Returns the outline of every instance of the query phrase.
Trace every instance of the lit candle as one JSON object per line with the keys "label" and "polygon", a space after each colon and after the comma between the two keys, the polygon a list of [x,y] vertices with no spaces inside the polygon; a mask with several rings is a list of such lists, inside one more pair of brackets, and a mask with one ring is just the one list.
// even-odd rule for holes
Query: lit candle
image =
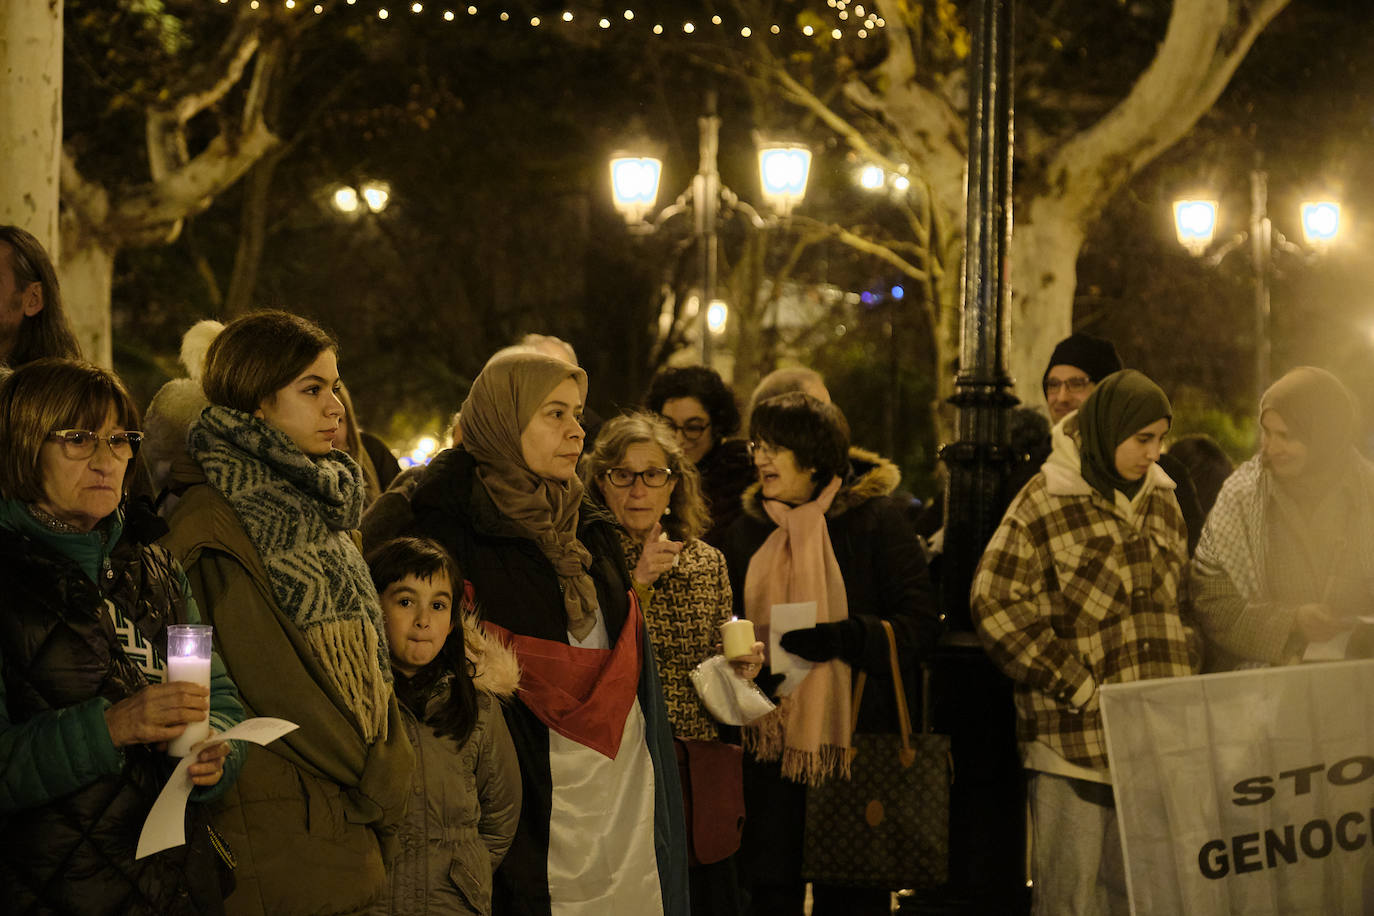
{"label": "lit candle", "polygon": [[[213,628],[208,625],[173,625],[168,627],[168,641],[167,662],[169,682],[190,682],[209,688],[211,675],[211,649]],[[167,754],[177,757],[186,756],[193,745],[208,738],[210,734],[208,715],[205,720],[189,723],[180,735],[168,743]]]}
{"label": "lit candle", "polygon": [[724,654],[727,659],[734,659],[752,654],[755,637],[753,621],[745,619],[733,618],[721,626]]}

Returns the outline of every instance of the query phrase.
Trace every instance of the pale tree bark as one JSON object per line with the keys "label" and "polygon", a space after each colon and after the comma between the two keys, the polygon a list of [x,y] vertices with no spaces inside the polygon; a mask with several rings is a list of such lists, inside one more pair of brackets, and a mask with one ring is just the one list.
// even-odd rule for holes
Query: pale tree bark
{"label": "pale tree bark", "polygon": [[[1012,329],[1009,365],[1020,399],[1033,407],[1043,404],[1040,379],[1054,343],[1071,332],[1077,258],[1087,232],[1109,200],[1130,178],[1176,142],[1211,108],[1260,33],[1289,0],[1175,0],[1164,37],[1154,58],[1122,100],[1093,125],[1068,137],[1046,137],[1037,130],[1035,150],[1017,150],[1036,181],[1017,188],[1011,253]],[[789,72],[782,61],[765,59],[760,74],[773,81],[785,99],[809,111],[865,158],[888,169],[907,165],[909,178],[924,187],[947,245],[929,249],[929,262],[944,269],[928,286],[933,298],[938,396],[951,394],[958,347],[959,269],[964,221],[967,150],[966,104],[956,74],[918,74],[903,0],[875,0],[887,23],[888,54],[878,69],[849,77],[842,90],[847,109],[826,102]],[[904,164],[884,155],[856,115],[877,123],[903,149]],[[947,421],[936,426],[948,433]]]}
{"label": "pale tree bark", "polygon": [[1260,32],[1288,4],[1288,0],[1175,0],[1164,39],[1152,61],[1127,96],[1094,126],[1070,138],[1049,154],[1043,189],[1026,201],[1027,219],[1014,223],[1012,251],[1012,352],[1009,356],[1019,398],[1034,404],[1042,398],[1039,379],[1056,341],[1067,334],[1071,326],[1077,255],[1090,224],[1130,178],[1176,142],[1213,106]]}
{"label": "pale tree bark", "polygon": [[[146,181],[121,187],[117,193],[83,176],[70,151],[61,156],[62,242],[65,257],[59,272],[71,319],[87,357],[105,366],[111,363],[110,309],[115,256],[124,248],[168,244],[178,237],[184,220],[207,209],[218,194],[233,184],[278,142],[264,117],[264,103],[281,56],[283,36],[269,37],[269,19],[245,10],[217,54],[189,72],[179,85],[170,87],[146,113],[145,137],[150,173]],[[193,155],[187,143],[187,125],[196,115],[221,102],[247,78],[248,84],[238,121],[228,121],[205,147]]]}
{"label": "pale tree bark", "polygon": [[16,224],[35,235],[55,260],[58,255],[59,158],[62,130],[62,0],[5,0],[0,3],[0,126],[0,224]]}

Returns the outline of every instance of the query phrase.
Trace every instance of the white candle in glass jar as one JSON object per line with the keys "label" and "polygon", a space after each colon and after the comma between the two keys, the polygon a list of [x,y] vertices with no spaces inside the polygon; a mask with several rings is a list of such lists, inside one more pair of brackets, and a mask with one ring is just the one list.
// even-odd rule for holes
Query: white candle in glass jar
{"label": "white candle in glass jar", "polygon": [[752,654],[755,637],[753,621],[745,619],[733,618],[721,626],[724,654],[727,659],[734,659]]}
{"label": "white candle in glass jar", "polygon": [[[211,627],[200,625],[177,625],[168,628],[168,643],[167,674],[168,682],[191,682],[209,689],[211,676]],[[183,757],[189,753],[192,746],[210,737],[210,724],[208,718],[200,721],[188,723],[184,731],[168,743],[167,753],[172,756]]]}

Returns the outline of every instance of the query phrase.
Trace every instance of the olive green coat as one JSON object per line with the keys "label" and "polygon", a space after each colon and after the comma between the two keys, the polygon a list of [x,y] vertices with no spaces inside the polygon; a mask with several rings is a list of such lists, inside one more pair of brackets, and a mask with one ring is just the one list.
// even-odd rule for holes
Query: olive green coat
{"label": "olive green coat", "polygon": [[236,890],[225,902],[229,914],[265,914],[350,913],[364,910],[382,891],[395,830],[403,814],[415,758],[395,699],[390,700],[387,735],[369,747],[295,626],[277,606],[264,565],[231,507],[201,476],[195,463],[184,460],[174,471],[183,487],[164,544],[183,565],[204,618],[215,626],[218,650],[240,690],[248,715],[281,717],[301,727],[265,748],[252,746],[236,784],[213,809],[212,817],[238,861]]}

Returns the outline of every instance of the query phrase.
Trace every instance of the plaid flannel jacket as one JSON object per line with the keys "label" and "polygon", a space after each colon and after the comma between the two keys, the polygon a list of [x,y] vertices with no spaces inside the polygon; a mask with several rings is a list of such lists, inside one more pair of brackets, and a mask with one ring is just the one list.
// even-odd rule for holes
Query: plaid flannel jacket
{"label": "plaid flannel jacket", "polygon": [[[1185,525],[1168,476],[1155,465],[1136,509],[1138,526],[1088,485],[1076,471],[1077,455],[1072,455],[1073,470],[1053,458],[1017,495],[983,555],[971,589],[971,605],[978,632],[991,658],[1014,680],[1019,739],[1041,741],[1073,764],[1100,769],[1108,767],[1095,685],[1196,673],[1201,663],[1201,635],[1180,617],[1180,593],[1187,558]],[[1056,451],[1062,434],[1056,429]]]}

